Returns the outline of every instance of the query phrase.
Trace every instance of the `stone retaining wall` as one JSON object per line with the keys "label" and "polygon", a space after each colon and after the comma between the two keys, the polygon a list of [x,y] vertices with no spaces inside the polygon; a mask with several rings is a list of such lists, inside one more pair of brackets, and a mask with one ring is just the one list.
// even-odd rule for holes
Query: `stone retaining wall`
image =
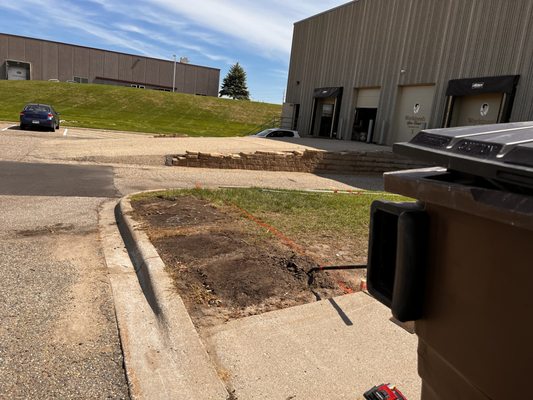
{"label": "stone retaining wall", "polygon": [[230,154],[194,152],[188,151],[184,154],[166,156],[165,164],[171,166],[200,167],[206,168],[239,169],[278,171],[307,172],[313,173],[338,174],[383,173],[383,172],[427,166],[396,155],[388,151],[368,152],[329,152],[310,150],[301,151],[297,150],[280,152],[264,151],[257,151],[253,153],[246,153]]}

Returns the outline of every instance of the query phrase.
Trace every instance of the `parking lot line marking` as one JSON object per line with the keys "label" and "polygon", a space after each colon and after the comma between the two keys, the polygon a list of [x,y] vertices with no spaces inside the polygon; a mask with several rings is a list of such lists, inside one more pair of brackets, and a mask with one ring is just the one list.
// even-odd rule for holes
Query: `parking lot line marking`
{"label": "parking lot line marking", "polygon": [[66,129],[64,129],[63,136],[67,136],[68,128]]}

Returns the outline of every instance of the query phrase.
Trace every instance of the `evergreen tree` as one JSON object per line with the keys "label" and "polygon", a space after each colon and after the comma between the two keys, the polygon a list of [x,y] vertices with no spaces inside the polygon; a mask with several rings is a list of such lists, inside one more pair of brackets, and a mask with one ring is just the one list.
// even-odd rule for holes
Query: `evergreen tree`
{"label": "evergreen tree", "polygon": [[220,92],[219,91],[220,96],[227,96],[234,99],[243,100],[249,100],[249,93],[246,82],[246,73],[237,61],[237,63],[231,67],[228,73],[224,79]]}

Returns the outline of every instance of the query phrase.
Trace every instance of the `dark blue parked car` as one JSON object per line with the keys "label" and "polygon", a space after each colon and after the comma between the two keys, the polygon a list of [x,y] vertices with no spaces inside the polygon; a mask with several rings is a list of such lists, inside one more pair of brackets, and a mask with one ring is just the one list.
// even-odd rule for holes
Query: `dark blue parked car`
{"label": "dark blue parked car", "polygon": [[35,104],[31,103],[26,105],[20,115],[20,129],[22,130],[34,127],[42,127],[51,130],[52,132],[59,128],[59,113],[55,111],[52,106],[43,104]]}

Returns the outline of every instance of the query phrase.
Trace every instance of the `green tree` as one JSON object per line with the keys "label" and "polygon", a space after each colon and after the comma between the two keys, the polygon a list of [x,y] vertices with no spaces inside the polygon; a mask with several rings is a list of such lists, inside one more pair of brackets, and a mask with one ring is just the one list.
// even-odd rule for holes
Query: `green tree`
{"label": "green tree", "polygon": [[243,100],[249,100],[249,93],[246,82],[246,73],[238,62],[232,66],[223,81],[221,89],[219,93],[220,96],[226,96],[234,99]]}

